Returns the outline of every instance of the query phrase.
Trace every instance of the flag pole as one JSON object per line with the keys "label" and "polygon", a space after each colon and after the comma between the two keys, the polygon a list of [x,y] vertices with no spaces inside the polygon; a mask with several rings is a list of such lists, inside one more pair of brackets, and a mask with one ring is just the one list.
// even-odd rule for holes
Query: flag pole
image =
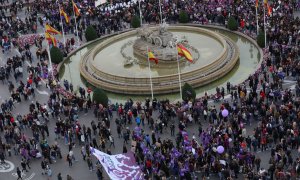
{"label": "flag pole", "polygon": [[180,95],[180,100],[182,97],[182,90],[181,81],[180,68],[179,63],[178,50],[177,43],[176,45],[176,54],[178,69],[178,75],[179,81]]}
{"label": "flag pole", "polygon": [[151,89],[151,93],[152,101],[154,99],[153,92],[152,78],[151,73],[150,63],[149,56],[149,49],[147,45],[147,58],[149,71],[150,85]]}
{"label": "flag pole", "polygon": [[259,34],[259,30],[258,17],[258,7],[256,5],[256,18],[257,32],[257,36]]}
{"label": "flag pole", "polygon": [[264,4],[263,16],[264,14],[264,28],[265,42],[265,48],[267,45],[267,41],[266,36],[267,38],[266,33],[266,21],[265,10],[266,6]]}
{"label": "flag pole", "polygon": [[62,29],[63,41],[64,46],[65,48],[65,43],[66,43],[65,39],[64,28],[62,18],[60,12],[61,14],[61,10],[60,3],[57,1],[59,8],[59,13],[61,24]]}
{"label": "flag pole", "polygon": [[161,4],[161,0],[159,0],[159,4],[160,16],[160,25],[162,22],[162,13]]}
{"label": "flag pole", "polygon": [[[47,51],[49,62],[49,66],[51,67],[48,67],[48,72],[51,71],[52,78],[54,81],[54,77],[52,63],[50,52],[50,48],[48,40],[46,38],[47,42]],[[46,30],[44,30],[44,36],[46,34]]]}
{"label": "flag pole", "polygon": [[142,0],[139,0],[139,7],[140,21],[140,27],[142,27],[142,14],[140,2]]}
{"label": "flag pole", "polygon": [[78,46],[80,45],[79,41],[78,30],[76,16],[74,6],[75,2],[74,4],[74,1],[72,1],[73,11],[75,22],[75,27],[76,31],[77,35],[76,33],[77,36]]}

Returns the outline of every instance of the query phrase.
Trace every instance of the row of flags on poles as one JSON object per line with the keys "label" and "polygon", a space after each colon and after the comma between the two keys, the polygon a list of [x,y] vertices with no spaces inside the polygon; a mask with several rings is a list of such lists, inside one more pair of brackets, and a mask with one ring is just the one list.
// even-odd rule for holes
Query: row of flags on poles
{"label": "row of flags on poles", "polygon": [[[68,24],[70,22],[70,18],[66,12],[62,9],[60,9],[60,16],[64,17],[65,22]],[[74,1],[72,1],[73,10],[76,17],[80,16],[81,14],[80,10]],[[89,14],[93,14],[92,10],[90,9],[88,9]]]}
{"label": "row of flags on poles", "polygon": [[[62,33],[51,26],[52,25],[46,24],[45,27],[45,39],[48,40],[48,43],[54,45],[52,46],[57,46],[57,41],[55,37],[52,35],[62,35]],[[65,12],[63,8],[60,8],[59,13],[62,18],[63,16],[63,18],[67,24],[70,22],[70,18],[66,12]],[[80,10],[74,1],[72,1],[72,4],[74,15],[75,18],[80,16],[81,14]],[[88,11],[91,15],[92,13],[91,9],[90,8]]]}
{"label": "row of flags on poles", "polygon": [[50,44],[49,42],[51,42],[53,46],[57,46],[57,41],[55,37],[52,35],[61,35],[62,33],[51,26],[52,25],[46,24],[45,27],[45,39],[49,41],[47,42]]}
{"label": "row of flags on poles", "polygon": [[[193,63],[193,59],[192,55],[188,49],[181,44],[179,42],[176,46],[177,53],[177,57],[178,73],[179,82],[180,94],[181,98],[182,96],[181,82],[180,73],[179,60],[178,56],[183,57],[188,61],[192,63]],[[154,61],[156,65],[157,64],[158,64],[159,59],[155,57],[154,53],[152,52],[150,48],[147,47],[147,51],[149,71],[150,85],[151,89],[151,93],[152,99],[154,98],[153,91],[152,77],[151,74],[150,61]]]}
{"label": "row of flags on poles", "polygon": [[[272,8],[269,3],[268,0],[263,0],[264,8],[268,9],[267,10],[268,16],[270,16],[273,10],[272,9]],[[259,6],[259,0],[256,0],[255,5],[256,8],[260,7]]]}
{"label": "row of flags on poles", "polygon": [[[184,57],[185,57],[186,60],[192,63],[193,63],[193,58],[189,50],[181,44],[177,44],[177,52],[179,56]],[[158,58],[156,58],[154,54],[151,50],[152,49],[148,49],[148,57],[149,61],[154,61],[156,65],[157,63],[158,65],[158,60],[159,62]]]}

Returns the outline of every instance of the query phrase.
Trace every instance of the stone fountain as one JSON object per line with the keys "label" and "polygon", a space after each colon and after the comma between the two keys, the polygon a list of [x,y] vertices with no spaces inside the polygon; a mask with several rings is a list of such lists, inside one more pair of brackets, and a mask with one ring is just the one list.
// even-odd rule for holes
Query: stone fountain
{"label": "stone fountain", "polygon": [[143,27],[138,29],[137,32],[139,38],[134,41],[133,46],[133,51],[136,56],[141,57],[145,60],[146,58],[147,60],[147,46],[153,52],[158,59],[159,59],[160,63],[173,63],[177,58],[177,54],[176,45],[179,41],[179,39],[176,35],[175,37],[172,32],[168,31],[168,26],[164,19],[162,24],[155,29],[152,29],[148,27]]}
{"label": "stone fountain", "polygon": [[[93,86],[100,87],[106,91],[124,94],[146,95],[150,93],[150,89],[149,72],[152,76],[152,80],[153,90],[155,94],[165,94],[179,92],[177,53],[176,44],[181,43],[191,52],[194,62],[193,64],[182,59],[180,62],[181,82],[186,82],[195,87],[197,87],[209,84],[230,72],[238,61],[239,57],[239,50],[235,43],[225,36],[222,36],[213,31],[197,27],[187,26],[169,26],[164,22],[157,27],[145,27],[135,30],[124,32],[106,39],[100,42],[93,48],[84,54],[80,61],[80,72],[83,78]],[[159,63],[150,62],[151,70],[148,69],[147,54],[147,47],[151,49],[155,56],[159,59]],[[177,38],[186,36],[186,38]],[[200,54],[199,49],[201,52],[201,59]]]}

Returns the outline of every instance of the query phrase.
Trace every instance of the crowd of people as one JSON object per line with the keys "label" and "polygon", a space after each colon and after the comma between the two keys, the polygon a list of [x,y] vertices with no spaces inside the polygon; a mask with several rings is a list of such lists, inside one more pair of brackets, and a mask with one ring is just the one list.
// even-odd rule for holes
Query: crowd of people
{"label": "crowd of people", "polygon": [[[115,146],[115,138],[123,139],[123,153],[133,151],[137,162],[141,167],[146,179],[194,179],[198,178],[207,179],[217,176],[220,180],[237,178],[250,179],[295,179],[300,177],[300,160],[297,153],[300,142],[299,133],[300,105],[300,81],[299,77],[300,67],[299,54],[300,20],[294,17],[294,10],[299,8],[299,2],[286,0],[269,2],[274,11],[266,17],[267,47],[263,49],[264,55],[260,68],[241,84],[233,86],[229,82],[227,87],[216,88],[216,93],[222,94],[220,103],[210,103],[211,95],[207,94],[194,100],[187,100],[175,103],[165,100],[147,99],[143,102],[129,100],[124,103],[109,104],[108,106],[93,103],[89,90],[81,86],[78,92],[74,90],[73,84],[65,80],[59,80],[57,74],[54,78],[48,71],[48,57],[43,52],[42,38],[37,38],[34,43],[18,44],[18,34],[36,33],[46,22],[61,30],[58,4],[51,1],[44,0],[29,2],[25,5],[21,3],[13,3],[1,9],[0,35],[2,52],[8,54],[11,48],[17,48],[21,55],[8,58],[0,69],[0,78],[12,96],[1,103],[0,116],[0,165],[13,156],[20,156],[20,165],[16,170],[18,179],[22,179],[22,172],[29,170],[32,159],[40,159],[42,174],[52,177],[51,164],[65,157],[71,169],[80,158],[74,152],[75,144],[79,146],[83,161],[86,161],[88,169],[96,172],[98,179],[103,179],[102,169],[99,162],[94,162],[89,149],[90,146],[110,154]],[[163,17],[170,23],[177,23],[180,11],[185,10],[189,15],[190,22],[194,23],[222,25],[226,27],[229,16],[235,17],[239,25],[239,31],[255,38],[257,30],[255,8],[255,1],[218,0],[214,1],[169,1],[162,2]],[[79,39],[84,42],[83,35],[86,26],[93,25],[100,36],[128,28],[133,15],[139,15],[138,1],[113,1],[112,5],[102,5],[94,8],[94,0],[83,1],[78,2],[82,16],[77,18]],[[146,0],[140,2],[144,24],[159,23],[160,18],[158,1]],[[36,99],[35,90],[40,88],[42,79],[48,80],[47,85],[51,88],[48,102],[40,102]],[[26,114],[16,114],[14,102],[32,101]],[[261,158],[255,154],[260,151],[269,151],[268,167],[261,167]],[[75,22],[73,18],[68,25],[63,21],[65,34],[75,34]],[[264,30],[263,3],[258,9],[258,29]],[[80,121],[79,115],[93,113],[95,117],[88,126]],[[75,42],[76,37],[67,42],[67,47],[59,46],[67,54]],[[70,17],[73,11],[67,2],[59,4]],[[295,82],[294,88],[284,87],[284,81],[287,77]],[[25,10],[27,15],[25,20],[17,17],[18,12]],[[68,145],[68,153],[65,155],[60,152],[63,145]],[[35,54],[31,52],[32,46],[36,46],[40,52]],[[48,136],[55,136],[55,142],[48,142]],[[51,125],[55,124],[54,133],[48,129]],[[54,176],[61,180],[63,171]],[[223,99],[226,93],[231,95],[231,99]],[[116,129],[111,129],[112,122],[116,124]],[[32,135],[23,132],[30,129]],[[6,16],[6,11],[10,11],[10,16]],[[73,179],[69,174],[66,179]],[[251,126],[253,133],[248,132]],[[30,66],[25,65],[28,61]]]}

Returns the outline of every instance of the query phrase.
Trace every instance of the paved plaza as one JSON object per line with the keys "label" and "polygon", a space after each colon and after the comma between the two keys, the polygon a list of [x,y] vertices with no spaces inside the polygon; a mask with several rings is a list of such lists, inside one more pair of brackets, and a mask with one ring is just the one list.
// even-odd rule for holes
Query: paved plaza
{"label": "paved plaza", "polygon": [[[63,137],[55,141],[55,128],[57,119],[50,116],[50,120],[48,123],[49,131],[50,135],[46,137],[47,141],[50,146],[57,143],[61,149],[62,159],[56,159],[50,166],[52,170],[52,176],[50,179],[56,180],[58,172],[62,174],[63,179],[66,179],[66,175],[71,175],[74,180],[97,179],[96,170],[90,171],[88,167],[87,161],[84,161],[81,154],[81,146],[76,138],[74,153],[76,160],[74,162],[72,167],[69,167],[68,161],[66,160],[69,150],[69,146],[66,145]],[[29,105],[38,101],[39,103],[43,104],[47,102],[51,93],[50,89],[46,87],[47,81],[46,79],[42,81],[41,86],[35,89],[35,96],[26,101],[22,98],[20,103],[16,102],[13,107],[12,114],[14,115],[19,114],[24,115],[29,112]],[[6,164],[0,164],[0,180],[17,180],[16,166],[22,168],[20,163],[22,159],[20,155],[15,156],[12,150],[12,156],[10,157],[6,156]],[[114,120],[118,117],[117,112],[113,111],[113,116],[110,120],[110,130],[114,138],[115,147],[111,146],[108,140],[106,143],[106,149],[110,149],[113,154],[118,154],[123,152],[124,138],[118,138],[116,121]],[[39,180],[48,179],[48,176],[42,174],[41,159],[31,159],[30,164],[30,169],[26,172],[22,173],[23,180]],[[82,126],[83,125],[90,128],[92,120],[98,123],[98,119],[94,116],[93,109],[90,109],[87,113],[83,112],[79,112],[78,120]],[[267,150],[262,152],[259,150],[254,154],[261,159],[261,167],[268,169],[269,167],[269,161],[271,154],[271,148],[267,148]],[[33,62],[31,63],[26,60],[23,66],[24,70],[22,79],[25,83],[29,75],[26,70],[28,66],[34,66],[39,62],[35,54],[37,47],[33,45],[30,49],[33,55]],[[17,48],[13,48],[8,52],[0,51],[0,65],[4,66],[8,58],[21,55]],[[3,102],[8,99],[11,95],[6,81],[3,84],[0,80],[0,102]],[[162,131],[164,132],[155,134],[163,140],[170,139],[176,144],[176,136],[171,136],[171,132],[169,126]],[[251,124],[245,124],[247,135],[253,136],[253,129],[257,127],[259,123],[259,121],[255,119],[250,119]],[[291,77],[286,77],[283,83],[283,89],[290,88],[295,92],[296,81]],[[199,124],[193,122],[187,124],[187,130],[190,135],[194,134],[198,135]],[[232,105],[231,95],[226,95],[224,100],[219,102],[209,101],[209,106],[215,106],[217,110],[223,102],[227,101]],[[145,130],[145,134],[151,134],[152,130],[146,121],[146,125],[141,127]],[[25,10],[18,12],[17,17],[25,21],[26,15]],[[209,127],[209,123],[203,120],[205,119],[201,115],[200,120],[202,125],[202,129]],[[179,121],[177,117],[172,119],[175,124],[175,134],[179,133],[178,128]],[[26,137],[32,137],[32,130],[29,128],[23,131]],[[44,27],[38,24],[37,29],[37,34],[42,34],[44,31]],[[128,124],[125,126],[132,130],[136,127],[136,123],[134,121],[132,124]],[[157,109],[153,114],[153,119],[158,119],[159,112]],[[292,155],[294,159],[298,156],[297,150],[293,149],[292,151]],[[66,34],[66,38],[76,38],[74,34]],[[211,174],[210,179],[218,179],[217,174]],[[109,179],[103,168],[103,176],[105,180]],[[17,83],[12,75],[9,80],[15,84]],[[94,170],[95,169],[97,160],[93,157]],[[131,141],[126,146],[129,151],[131,148]],[[197,177],[201,177],[201,173],[196,172]],[[238,179],[243,179],[241,172]],[[3,133],[0,133],[3,141],[4,139]],[[85,39],[82,40],[81,44],[85,44]],[[299,11],[294,15],[299,16]],[[249,86],[246,90],[250,91]],[[258,92],[262,89],[260,86]],[[44,48],[46,45],[44,40],[44,42]],[[39,119],[43,119],[40,115]],[[62,79],[60,84],[63,84]]]}

